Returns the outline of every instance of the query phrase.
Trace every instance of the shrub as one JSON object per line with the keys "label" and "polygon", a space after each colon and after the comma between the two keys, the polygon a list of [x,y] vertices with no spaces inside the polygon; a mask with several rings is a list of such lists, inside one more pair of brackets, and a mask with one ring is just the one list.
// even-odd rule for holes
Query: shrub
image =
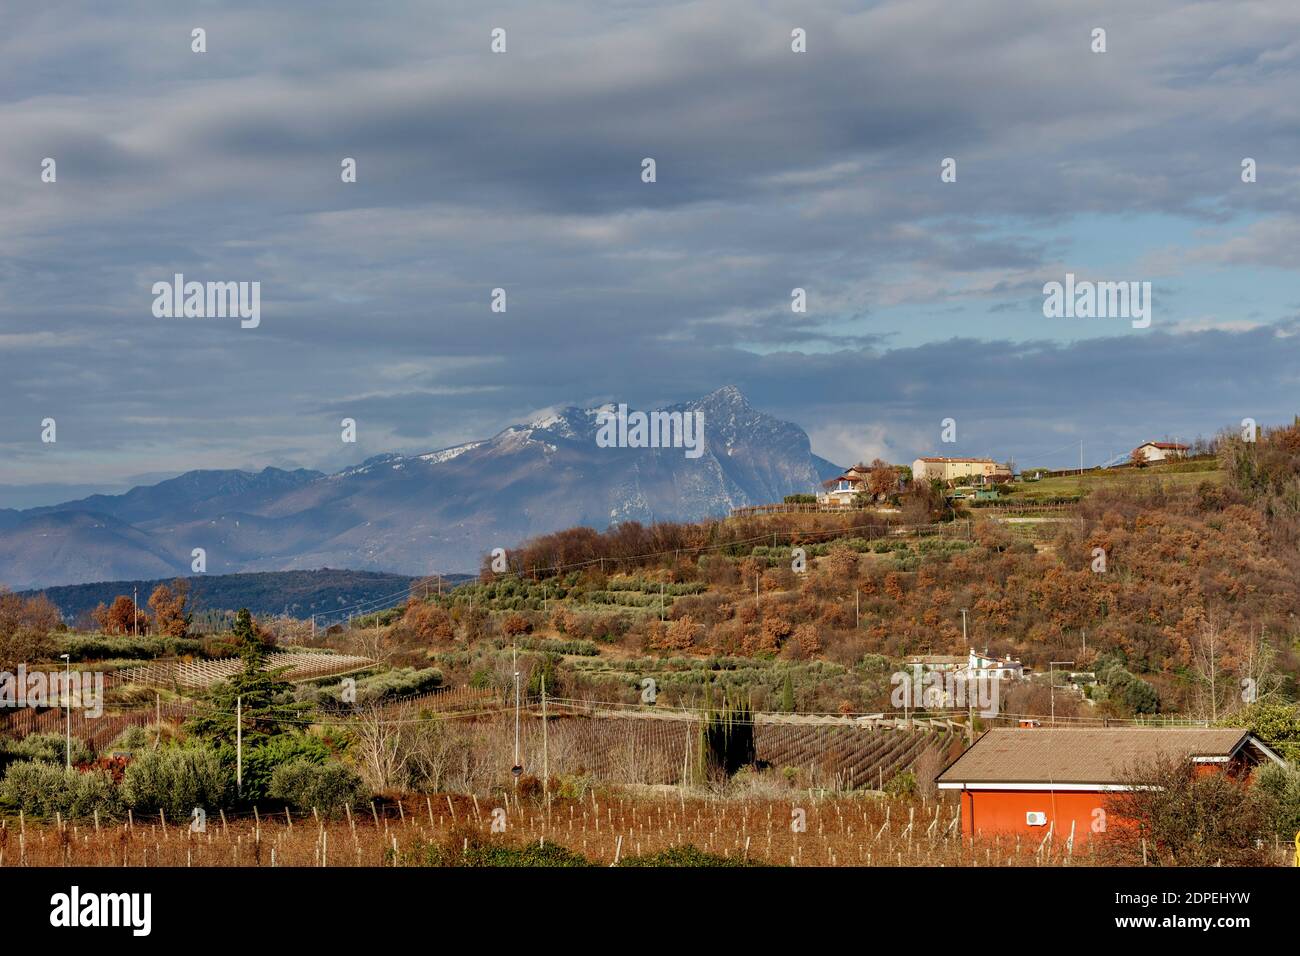
{"label": "shrub", "polygon": [[576,639],[572,640],[546,639],[527,638],[518,642],[519,649],[541,651],[553,654],[592,657],[599,656],[599,649],[593,641]]}
{"label": "shrub", "polygon": [[[11,759],[24,759],[64,765],[67,759],[65,735],[54,733],[35,733],[16,741],[8,741],[0,744],[4,754]],[[86,744],[78,738],[72,738],[72,751],[71,760],[74,765],[86,763],[92,759],[92,755]]]}
{"label": "shrub", "polygon": [[369,797],[361,777],[352,769],[334,761],[318,763],[305,758],[299,758],[275,768],[271,775],[269,794],[272,798],[283,800],[299,811],[315,809],[324,814],[330,814],[342,810],[345,805],[355,805]]}
{"label": "shrub", "polygon": [[1300,830],[1300,768],[1289,766],[1284,767],[1270,762],[1258,770],[1254,778],[1254,785],[1260,794],[1269,800],[1275,832],[1284,839],[1292,839]]}
{"label": "shrub", "polygon": [[[242,784],[242,797],[245,802],[254,802],[269,796],[275,771],[282,765],[301,759],[314,763],[322,763],[330,757],[330,750],[319,738],[305,734],[285,734],[270,738],[255,747],[246,747],[244,753]],[[236,755],[227,747],[222,752],[223,761],[228,768]]]}
{"label": "shrub", "polygon": [[233,787],[230,773],[215,750],[205,747],[168,747],[140,754],[126,769],[122,787],[123,799],[133,810],[143,812],[164,811],[178,821],[188,818],[194,807],[209,808],[222,806]]}
{"label": "shrub", "polygon": [[[453,830],[443,842],[417,840],[408,848],[401,850],[400,864],[410,866],[451,867],[584,867],[593,865],[586,857],[563,846],[551,842],[516,845],[486,837],[476,829],[466,827]],[[391,849],[387,859],[392,860]]]}
{"label": "shrub", "polygon": [[504,618],[501,624],[503,633],[510,637],[521,635],[531,631],[532,625],[528,618],[518,613],[512,613]]}
{"label": "shrub", "polygon": [[155,732],[144,726],[136,725],[127,728],[112,741],[106,749],[110,752],[125,752],[130,753],[152,747],[156,738]]}
{"label": "shrub", "polygon": [[914,796],[917,791],[917,781],[915,775],[910,769],[896,775],[887,782],[884,788],[884,792],[892,796]]}
{"label": "shrub", "polygon": [[72,662],[109,659],[150,659],[167,656],[193,655],[204,656],[205,650],[203,640],[177,637],[90,634],[61,636],[58,640],[59,652],[68,653]]}
{"label": "shrub", "polygon": [[1293,763],[1300,763],[1300,705],[1292,704],[1258,702],[1223,722],[1225,726],[1245,727],[1266,743],[1285,759]]}
{"label": "shrub", "polygon": [[[67,739],[64,734],[49,732],[32,734],[17,741],[9,742],[6,748],[13,755],[29,759],[62,764],[67,760]],[[85,743],[78,738],[72,738],[72,763],[83,762],[90,759],[90,752]]]}
{"label": "shrub", "polygon": [[1126,825],[1111,827],[1100,847],[1108,862],[1123,865],[1152,864],[1159,866],[1254,866],[1266,863],[1270,852],[1258,837],[1271,829],[1275,804],[1268,793],[1222,773],[1200,774],[1190,760],[1164,757],[1128,768],[1122,780],[1133,789],[1108,794],[1104,805],[1108,815],[1125,820]]}
{"label": "shrub", "polygon": [[27,814],[53,817],[57,812],[68,818],[91,816],[97,810],[103,815],[114,818],[120,811],[120,800],[109,773],[99,769],[83,772],[38,760],[25,760],[9,765],[0,784],[0,799]]}
{"label": "shrub", "polygon": [[689,844],[682,846],[675,846],[653,854],[623,858],[618,865],[626,867],[745,867],[761,865],[753,861],[725,857],[707,852]]}
{"label": "shrub", "polygon": [[[355,686],[355,705],[365,705],[388,699],[407,697],[432,691],[443,684],[443,675],[440,669],[403,667],[357,679]],[[297,690],[296,697],[300,702],[336,705],[342,704],[342,687],[336,679],[327,685],[306,685]]]}

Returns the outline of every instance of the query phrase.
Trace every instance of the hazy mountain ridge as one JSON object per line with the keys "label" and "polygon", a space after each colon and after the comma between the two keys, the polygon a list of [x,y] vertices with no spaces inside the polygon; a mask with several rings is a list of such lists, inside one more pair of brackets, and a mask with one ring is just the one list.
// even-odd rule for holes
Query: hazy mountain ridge
{"label": "hazy mountain ridge", "polygon": [[[359,605],[363,610],[395,604],[414,579],[396,574],[323,568],[311,571],[269,572],[188,576],[189,592],[188,606],[191,611],[220,610],[230,611],[245,607],[257,615],[287,614],[294,616],[324,615],[328,624],[335,616]],[[75,620],[93,610],[99,603],[110,604],[117,595],[138,593],[142,608],[158,583],[172,583],[172,578],[110,581],[52,587],[41,590],[68,619]]]}
{"label": "hazy mountain ridge", "polygon": [[190,575],[193,548],[205,549],[208,574],[341,567],[412,574],[476,570],[482,554],[494,547],[509,547],[530,536],[580,524],[603,528],[616,521],[695,520],[725,515],[732,506],[778,501],[786,494],[811,491],[838,467],[812,454],[805,431],[753,408],[737,388],[730,386],[666,411],[703,412],[705,443],[702,456],[688,459],[682,449],[601,448],[595,444],[599,409],[566,408],[504,429],[492,437],[418,455],[382,454],[330,475],[304,469],[195,471],[118,495],[104,495],[8,514],[0,526],[0,583],[27,588],[102,580]]}

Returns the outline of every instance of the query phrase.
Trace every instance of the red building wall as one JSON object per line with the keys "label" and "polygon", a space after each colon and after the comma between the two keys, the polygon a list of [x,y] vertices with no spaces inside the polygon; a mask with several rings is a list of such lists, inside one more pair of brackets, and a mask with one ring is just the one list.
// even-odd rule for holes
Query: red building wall
{"label": "red building wall", "polygon": [[[1057,839],[1069,838],[1073,822],[1075,846],[1085,843],[1094,833],[1094,826],[1104,826],[1110,823],[1105,814],[1094,812],[1105,807],[1107,795],[1104,791],[1075,791],[965,790],[961,793],[962,830],[965,835],[992,836],[1000,833],[1034,836],[1041,840],[1052,828]],[[1027,823],[1027,813],[1036,811],[1047,814],[1047,824],[1033,827]]]}

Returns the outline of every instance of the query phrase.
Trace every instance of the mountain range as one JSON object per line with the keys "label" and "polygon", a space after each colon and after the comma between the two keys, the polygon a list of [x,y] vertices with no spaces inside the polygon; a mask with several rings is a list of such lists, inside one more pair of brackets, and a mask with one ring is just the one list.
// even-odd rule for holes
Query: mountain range
{"label": "mountain range", "polygon": [[191,574],[191,551],[204,548],[208,574],[333,567],[414,575],[476,571],[485,552],[565,527],[584,525],[602,528],[618,522],[686,521],[726,515],[731,507],[779,501],[787,494],[809,492],[840,468],[812,453],[807,434],[798,426],[755,410],[735,386],[723,387],[700,399],[660,410],[702,414],[706,448],[700,457],[687,457],[681,448],[601,448],[596,439],[601,408],[568,408],[502,430],[493,437],[419,455],[382,454],[330,475],[306,469],[198,470],[118,495],[96,495],[51,506],[0,511],[0,582],[14,589]]}

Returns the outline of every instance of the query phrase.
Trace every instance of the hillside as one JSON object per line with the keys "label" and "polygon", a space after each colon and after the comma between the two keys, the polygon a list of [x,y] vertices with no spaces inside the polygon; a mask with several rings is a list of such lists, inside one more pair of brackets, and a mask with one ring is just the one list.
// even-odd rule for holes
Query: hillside
{"label": "hillside", "polygon": [[[531,650],[563,654],[564,667],[554,679],[591,692],[630,700],[640,680],[654,676],[681,701],[697,701],[705,684],[743,685],[756,695],[755,707],[775,706],[789,677],[799,709],[869,712],[888,708],[888,677],[899,661],[916,654],[963,654],[972,646],[1046,672],[1050,661],[1070,661],[1069,669],[1097,673],[1096,686],[1058,700],[1060,714],[1121,717],[1157,713],[1210,717],[1242,707],[1242,680],[1281,698],[1294,697],[1300,666],[1300,559],[1296,552],[1296,511],[1270,489],[1286,490],[1286,477],[1259,477],[1259,464],[1290,438],[1283,429],[1273,445],[1250,451],[1253,472],[1239,469],[1226,446],[1219,465],[1115,471],[1062,513],[1037,519],[1029,536],[1017,519],[979,508],[921,527],[903,525],[899,514],[786,514],[699,524],[627,526],[601,534],[582,528],[540,537],[511,553],[510,570],[383,617],[397,652],[448,667],[491,666],[472,649],[523,640]],[[1046,709],[1048,687],[1033,679],[1010,689],[1012,707]],[[805,549],[807,570],[794,570],[793,547]],[[962,608],[969,612],[964,640]]]}

